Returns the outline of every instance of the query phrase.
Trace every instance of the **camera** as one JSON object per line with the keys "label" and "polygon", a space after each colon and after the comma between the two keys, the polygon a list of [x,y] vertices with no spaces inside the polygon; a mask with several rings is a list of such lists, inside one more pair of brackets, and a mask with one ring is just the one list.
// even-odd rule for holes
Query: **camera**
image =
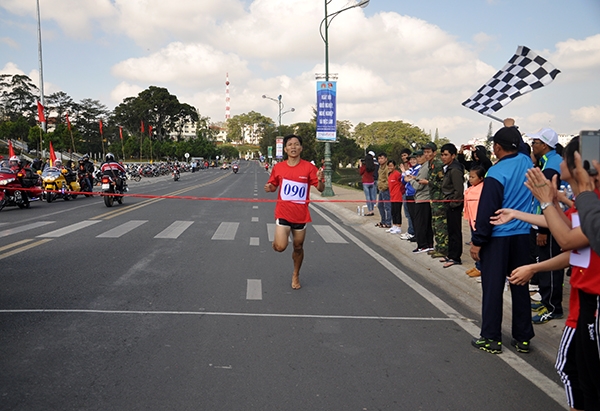
{"label": "camera", "polygon": [[580,152],[583,164],[583,168],[587,171],[589,175],[594,176],[598,174],[598,172],[593,165],[592,160],[600,161],[600,130],[585,130],[580,132]]}

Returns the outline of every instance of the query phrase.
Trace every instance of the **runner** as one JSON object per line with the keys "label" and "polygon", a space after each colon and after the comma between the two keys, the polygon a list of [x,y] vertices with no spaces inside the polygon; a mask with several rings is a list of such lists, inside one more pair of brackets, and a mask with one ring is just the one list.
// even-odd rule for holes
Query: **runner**
{"label": "runner", "polygon": [[292,289],[300,289],[299,273],[304,255],[303,245],[305,237],[306,223],[311,221],[308,205],[310,186],[315,186],[321,193],[324,189],[323,172],[318,170],[313,164],[300,158],[302,150],[302,138],[295,135],[287,135],[283,142],[284,150],[288,157],[286,161],[279,162],[273,167],[270,178],[264,187],[266,192],[275,192],[279,186],[278,201],[275,208],[276,223],[273,249],[278,252],[283,252],[287,248],[289,235],[291,231],[293,240],[293,249],[292,257],[294,264],[292,283]]}

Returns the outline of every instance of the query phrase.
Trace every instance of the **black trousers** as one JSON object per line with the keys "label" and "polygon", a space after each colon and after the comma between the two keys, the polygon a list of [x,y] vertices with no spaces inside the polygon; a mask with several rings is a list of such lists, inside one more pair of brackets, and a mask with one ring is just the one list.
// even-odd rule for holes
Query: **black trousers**
{"label": "black trousers", "polygon": [[[429,202],[419,202],[414,204],[414,208],[415,214],[413,218],[413,226],[414,226],[417,243],[417,248],[431,248],[433,245],[433,237],[432,222],[431,207]],[[411,211],[411,217],[412,215],[412,209]]]}
{"label": "black trousers", "polygon": [[[481,336],[496,341],[502,341],[503,293],[507,278],[514,269],[529,263],[529,234],[501,237],[491,237],[488,243],[483,246],[480,251],[482,288],[483,293],[482,304],[482,319]],[[510,285],[512,301],[512,336],[518,341],[528,341],[535,336],[531,319],[531,312],[530,297],[527,285],[521,285]]]}
{"label": "black trousers", "polygon": [[401,202],[391,202],[391,209],[392,223],[395,225],[402,225],[402,214],[401,212],[403,203]]}
{"label": "black trousers", "polygon": [[462,203],[460,206],[453,208],[448,204],[446,204],[446,214],[448,238],[448,258],[461,263],[461,258],[463,250],[462,221],[462,212],[463,208]]}
{"label": "black trousers", "polygon": [[[564,269],[551,271],[541,272],[536,273],[542,304],[550,311],[557,315],[563,315],[563,309],[562,305],[563,295]],[[561,248],[550,233],[547,237],[547,242],[545,246],[537,246],[539,261],[542,262],[561,254]]]}

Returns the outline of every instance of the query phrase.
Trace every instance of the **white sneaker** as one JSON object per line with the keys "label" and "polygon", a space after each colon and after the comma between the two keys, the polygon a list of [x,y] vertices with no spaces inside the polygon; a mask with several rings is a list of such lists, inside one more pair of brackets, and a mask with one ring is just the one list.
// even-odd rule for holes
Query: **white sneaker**
{"label": "white sneaker", "polygon": [[401,234],[402,232],[402,231],[400,227],[392,227],[391,231],[390,229],[390,234]]}

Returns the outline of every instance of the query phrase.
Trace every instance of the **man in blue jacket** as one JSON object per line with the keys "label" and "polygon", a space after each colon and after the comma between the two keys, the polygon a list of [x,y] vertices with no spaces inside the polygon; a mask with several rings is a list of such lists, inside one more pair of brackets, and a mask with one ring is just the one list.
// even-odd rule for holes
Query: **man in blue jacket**
{"label": "man in blue jacket", "polygon": [[[484,187],[481,194],[478,210],[475,230],[472,237],[471,256],[475,261],[481,261],[481,273],[483,295],[482,302],[482,318],[481,337],[472,339],[472,346],[487,352],[497,354],[502,351],[502,318],[503,292],[507,279],[513,269],[529,263],[529,246],[530,224],[515,220],[505,225],[495,226],[490,223],[490,219],[500,208],[509,208],[527,212],[531,211],[532,195],[525,185],[527,170],[532,167],[531,159],[526,155],[518,151],[522,139],[517,127],[503,127],[493,136],[493,151],[499,161],[490,168],[484,181]],[[530,341],[534,334],[531,318],[528,286],[511,285],[512,303],[512,344],[519,352],[528,353],[530,349]]]}

